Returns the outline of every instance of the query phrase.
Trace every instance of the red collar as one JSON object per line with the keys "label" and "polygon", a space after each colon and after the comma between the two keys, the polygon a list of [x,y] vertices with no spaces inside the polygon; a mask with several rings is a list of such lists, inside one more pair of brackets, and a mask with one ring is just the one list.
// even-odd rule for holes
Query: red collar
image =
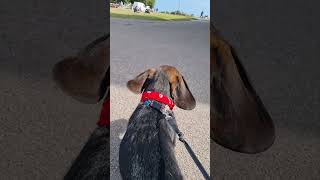
{"label": "red collar", "polygon": [[102,126],[109,127],[110,125],[110,102],[109,98],[106,98],[103,104],[103,106],[100,114],[100,118],[97,124],[100,126]]}
{"label": "red collar", "polygon": [[141,102],[144,102],[148,100],[154,100],[169,106],[170,110],[172,110],[173,109],[175,105],[173,100],[170,98],[158,92],[146,91],[147,92],[143,92],[141,100]]}

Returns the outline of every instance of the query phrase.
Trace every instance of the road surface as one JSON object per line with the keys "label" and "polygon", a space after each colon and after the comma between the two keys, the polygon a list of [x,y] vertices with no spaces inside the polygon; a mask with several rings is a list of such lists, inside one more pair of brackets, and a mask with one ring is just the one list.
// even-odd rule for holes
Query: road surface
{"label": "road surface", "polygon": [[[111,116],[111,179],[120,179],[118,164],[118,153],[120,141],[119,136],[126,131],[127,121],[137,105],[141,97],[130,92],[126,87],[126,82],[147,69],[153,67],[158,67],[161,65],[169,65],[174,66],[183,74],[186,81],[197,102],[197,107],[191,111],[185,111],[175,107],[176,118],[179,127],[208,172],[210,171],[210,149],[209,128],[210,124],[209,119],[209,57],[209,21],[168,22],[132,20],[116,19],[112,18],[111,23]],[[178,141],[175,149],[179,165],[186,179],[204,179],[192,160],[182,143]]]}

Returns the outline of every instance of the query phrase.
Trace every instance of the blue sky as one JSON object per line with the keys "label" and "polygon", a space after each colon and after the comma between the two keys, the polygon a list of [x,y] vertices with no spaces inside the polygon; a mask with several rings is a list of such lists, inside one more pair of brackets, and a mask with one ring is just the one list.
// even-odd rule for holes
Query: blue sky
{"label": "blue sky", "polygon": [[[193,14],[196,16],[200,16],[201,11],[204,11],[204,15],[206,15],[210,16],[210,0],[180,0],[180,10],[189,14]],[[178,9],[179,5],[179,0],[156,0],[155,8],[158,8],[160,12],[161,11],[174,11]]]}

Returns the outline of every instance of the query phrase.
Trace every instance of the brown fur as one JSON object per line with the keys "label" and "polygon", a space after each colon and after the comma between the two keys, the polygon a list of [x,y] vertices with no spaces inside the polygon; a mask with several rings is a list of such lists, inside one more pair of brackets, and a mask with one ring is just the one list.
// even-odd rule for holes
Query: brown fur
{"label": "brown fur", "polygon": [[[161,66],[160,69],[164,71],[167,75],[170,83],[171,83],[171,89],[172,95],[174,99],[176,102],[177,106],[182,107],[184,107],[181,109],[189,110],[193,109],[196,105],[195,103],[189,103],[191,102],[195,102],[194,98],[193,97],[190,93],[188,86],[185,81],[183,77],[176,68],[169,66]],[[181,98],[182,96],[183,98],[183,99]]]}
{"label": "brown fur", "polygon": [[[192,94],[191,94],[187,84],[184,79],[181,73],[175,68],[171,66],[165,65],[161,66],[160,66],[159,70],[164,72],[166,75],[170,84],[172,94],[171,94],[177,106],[181,108],[186,110],[190,110],[194,108],[196,106],[196,102]],[[147,79],[152,79],[155,74],[156,74],[157,70],[153,68],[151,68],[142,73],[138,75],[135,79],[128,81],[127,86],[131,91],[137,94],[141,93],[143,90],[144,83],[145,83]]]}
{"label": "brown fur", "polygon": [[155,73],[156,73],[156,69],[152,68],[151,68],[138,75],[135,79],[128,81],[127,85],[128,89],[132,91],[132,92],[136,94],[140,94],[143,89],[144,82],[145,82],[147,78],[152,79]]}
{"label": "brown fur", "polygon": [[213,140],[225,147],[239,152],[248,153],[257,153],[266,150],[273,144],[275,137],[274,126],[271,118],[259,97],[256,93],[249,80],[247,74],[236,53],[233,47],[220,36],[216,29],[212,26],[211,33],[211,115],[211,136]]}
{"label": "brown fur", "polygon": [[55,65],[53,69],[53,77],[55,81],[59,86],[65,93],[82,102],[89,103],[96,103],[100,98],[100,89],[101,83],[105,77],[110,64],[109,56],[110,52],[109,40],[99,38],[91,43],[79,53],[75,56],[66,58]]}

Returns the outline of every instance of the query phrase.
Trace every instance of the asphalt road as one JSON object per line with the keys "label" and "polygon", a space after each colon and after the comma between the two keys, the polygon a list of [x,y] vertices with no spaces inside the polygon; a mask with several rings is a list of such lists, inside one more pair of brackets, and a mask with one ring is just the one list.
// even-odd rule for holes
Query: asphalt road
{"label": "asphalt road", "polygon": [[[158,22],[135,20],[111,19],[111,105],[112,103],[111,113],[111,179],[120,179],[118,164],[118,153],[121,134],[126,131],[127,121],[139,102],[141,96],[131,93],[126,87],[126,82],[147,69],[153,67],[158,67],[161,65],[169,65],[174,66],[183,74],[186,81],[197,102],[197,107],[191,111],[185,111],[178,108],[175,108],[177,122],[181,130],[208,172],[210,172],[210,149],[209,128],[210,124],[209,119],[209,54],[209,23],[204,21],[178,22]],[[175,149],[179,165],[186,179],[204,179],[182,144],[178,141]]]}
{"label": "asphalt road", "polygon": [[314,0],[310,1],[286,0],[278,1],[274,0],[268,1],[259,1],[249,0],[244,2],[235,0],[214,2],[211,16],[216,27],[220,29],[225,38],[235,46],[253,84],[270,113],[276,125],[276,140],[274,146],[264,153],[255,155],[244,155],[227,150],[216,144],[212,143],[211,150],[212,174],[214,179],[319,179],[320,175],[320,122],[319,111],[320,73],[319,68],[320,26],[319,22],[320,12],[318,8],[320,3]]}
{"label": "asphalt road", "polygon": [[101,104],[95,105],[84,105],[63,94],[53,82],[51,76],[53,65],[65,57],[74,55],[88,43],[105,33],[108,29],[109,20],[106,18],[107,12],[104,1],[95,1],[89,2],[80,0],[65,1],[61,0],[49,1],[27,1],[10,0],[0,2],[0,101],[0,180],[17,179],[26,180],[50,179],[54,180],[61,179],[68,169],[72,161],[78,154],[91,133],[96,126],[95,124],[99,116]]}

